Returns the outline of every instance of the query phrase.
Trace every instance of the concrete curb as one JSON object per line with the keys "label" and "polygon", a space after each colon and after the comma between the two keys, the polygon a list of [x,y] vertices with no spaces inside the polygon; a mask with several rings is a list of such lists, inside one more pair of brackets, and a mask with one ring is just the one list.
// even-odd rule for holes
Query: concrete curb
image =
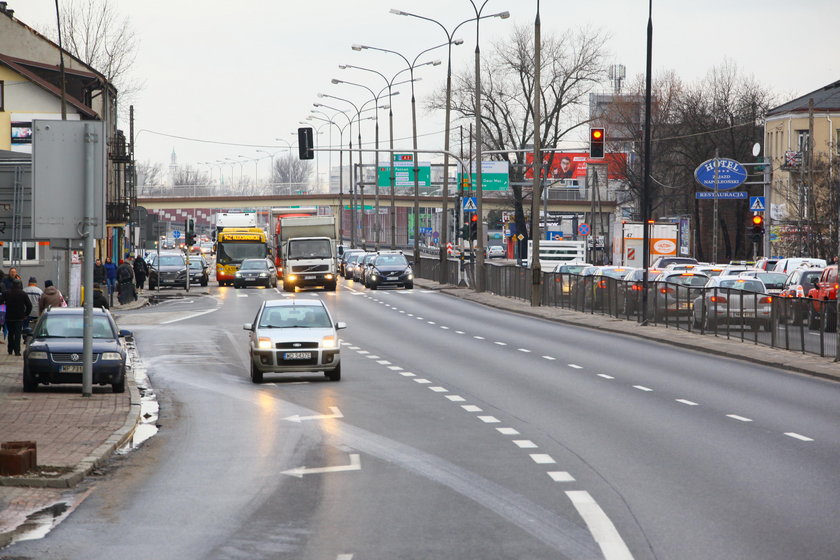
{"label": "concrete curb", "polygon": [[[480,294],[471,289],[440,284],[420,279],[422,283],[414,282],[427,289],[437,290],[442,293],[498,309],[564,324],[663,343],[671,346],[715,355],[835,381],[840,381],[840,365],[831,358],[757,345],[747,340],[743,342],[718,336],[702,335],[661,325],[640,326],[636,323],[603,315],[583,313],[555,308],[531,308],[528,303],[492,294]],[[564,318],[559,313],[570,315]],[[670,336],[663,336],[667,332]]]}

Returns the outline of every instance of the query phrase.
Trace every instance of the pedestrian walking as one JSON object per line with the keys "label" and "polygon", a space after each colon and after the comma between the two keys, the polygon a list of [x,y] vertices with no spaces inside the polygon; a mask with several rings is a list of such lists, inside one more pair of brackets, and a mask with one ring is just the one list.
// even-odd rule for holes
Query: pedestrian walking
{"label": "pedestrian walking", "polygon": [[11,286],[3,295],[3,302],[6,306],[6,324],[8,327],[8,351],[9,355],[14,354],[20,357],[21,353],[21,334],[23,323],[29,316],[32,309],[32,305],[28,296],[23,290],[23,285],[18,277],[11,282]]}
{"label": "pedestrian walking", "polygon": [[104,265],[106,272],[106,279],[108,287],[108,293],[111,294],[115,291],[117,282],[117,265],[112,261],[111,257],[107,257]]}
{"label": "pedestrian walking", "polygon": [[109,309],[108,298],[104,294],[102,285],[98,283],[95,283],[93,293],[93,307],[96,308]]}
{"label": "pedestrian walking", "polygon": [[12,284],[15,279],[20,280],[20,277],[15,266],[9,269],[8,274],[4,277],[0,283],[2,286],[2,291],[5,292],[9,290],[12,286]]}
{"label": "pedestrian walking", "polygon": [[134,283],[134,274],[133,269],[130,263],[121,260],[117,269],[118,297],[118,301],[122,306],[137,299]]}
{"label": "pedestrian walking", "polygon": [[39,310],[39,303],[40,299],[43,294],[43,290],[37,285],[37,279],[34,277],[30,277],[27,286],[23,288],[24,293],[26,293],[29,298],[32,305],[32,309],[27,321],[24,323],[23,328],[35,323],[40,315]]}
{"label": "pedestrian walking", "polygon": [[94,265],[93,274],[93,279],[94,283],[105,285],[107,281],[107,272],[105,267],[100,258],[96,258]]}
{"label": "pedestrian walking", "polygon": [[45,310],[51,307],[65,307],[67,306],[66,302],[61,293],[51,280],[46,280],[44,284],[45,287],[42,295],[39,301],[38,307],[39,315],[43,314]]}
{"label": "pedestrian walking", "polygon": [[148,274],[148,266],[142,256],[139,256],[134,259],[133,268],[135,276],[136,282],[136,286],[138,290],[142,290],[144,286],[145,281]]}

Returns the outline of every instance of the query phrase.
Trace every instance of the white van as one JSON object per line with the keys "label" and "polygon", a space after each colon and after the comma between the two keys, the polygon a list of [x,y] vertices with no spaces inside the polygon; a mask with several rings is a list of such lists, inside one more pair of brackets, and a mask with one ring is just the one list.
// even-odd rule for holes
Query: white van
{"label": "white van", "polygon": [[825,259],[811,258],[785,258],[777,262],[773,271],[778,272],[789,273],[794,270],[801,267],[818,268],[824,268],[828,265]]}

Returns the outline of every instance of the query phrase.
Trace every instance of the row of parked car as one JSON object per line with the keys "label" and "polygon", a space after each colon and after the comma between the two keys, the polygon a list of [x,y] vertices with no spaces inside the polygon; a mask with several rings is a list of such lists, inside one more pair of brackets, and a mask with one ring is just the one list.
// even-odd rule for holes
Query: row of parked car
{"label": "row of parked car", "polygon": [[779,322],[800,324],[807,319],[809,328],[816,329],[825,321],[825,331],[836,331],[837,265],[826,266],[825,262],[818,259],[783,259],[776,262],[768,259],[754,263],[734,262],[727,265],[700,264],[693,259],[675,257],[659,260],[646,272],[642,269],[616,266],[594,266],[587,263],[559,264],[554,270],[561,297],[567,297],[571,306],[583,309],[600,309],[618,315],[638,315],[641,311],[644,277],[646,273],[649,289],[647,300],[648,317],[658,322],[664,320],[690,320],[694,327],[714,330],[722,323],[739,324],[770,330],[775,298],[779,298],[775,307]]}
{"label": "row of parked car", "polygon": [[414,274],[411,266],[404,254],[400,251],[380,251],[372,252],[355,249],[345,249],[339,260],[339,272],[346,279],[361,283],[366,287],[373,290],[383,287],[402,287],[406,289],[413,289],[414,283]]}

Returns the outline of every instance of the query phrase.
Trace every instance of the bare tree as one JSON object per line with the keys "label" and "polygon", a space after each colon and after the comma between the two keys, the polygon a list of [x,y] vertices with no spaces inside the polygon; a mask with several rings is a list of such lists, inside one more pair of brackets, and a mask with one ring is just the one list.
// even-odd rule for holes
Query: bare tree
{"label": "bare tree", "polygon": [[[511,192],[517,231],[527,231],[523,203],[531,193],[530,182],[526,183],[526,149],[534,142],[533,109],[535,66],[533,33],[529,27],[517,26],[508,38],[495,43],[482,64],[482,123],[483,149],[506,151],[492,157],[511,163]],[[604,34],[587,28],[576,31],[542,38],[541,79],[541,96],[544,109],[541,118],[541,146],[556,147],[568,133],[587,122],[583,109],[588,99],[588,94],[605,76],[603,57]],[[464,121],[475,120],[474,73],[470,68],[453,75],[452,110]],[[429,109],[445,109],[445,92],[441,89],[426,103]]]}
{"label": "bare tree", "polygon": [[312,165],[310,161],[306,160],[302,160],[290,154],[275,158],[271,177],[272,189],[283,194],[306,190],[306,186],[312,174]]}
{"label": "bare tree", "polygon": [[138,194],[151,196],[158,195],[163,193],[165,183],[163,179],[164,174],[162,165],[159,163],[151,163],[151,161],[136,162],[136,169],[138,184]]}

